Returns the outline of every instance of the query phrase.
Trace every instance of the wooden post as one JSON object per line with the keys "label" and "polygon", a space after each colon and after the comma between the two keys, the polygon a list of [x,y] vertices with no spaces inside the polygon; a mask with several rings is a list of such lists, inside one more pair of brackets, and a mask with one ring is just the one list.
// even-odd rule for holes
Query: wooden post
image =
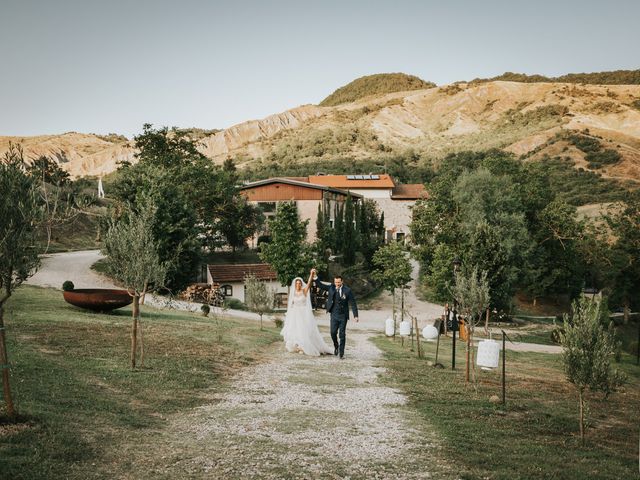
{"label": "wooden post", "polygon": [[131,368],[134,369],[136,368],[136,358],[137,336],[137,325],[139,313],[139,305],[140,297],[137,293],[133,295],[133,302],[132,315],[133,319],[131,335]]}
{"label": "wooden post", "polygon": [[0,370],[2,371],[3,393],[8,418],[13,418],[16,416],[16,412],[12,397],[10,385],[10,375],[6,345],[5,334],[5,328],[3,314],[4,316],[4,308],[0,303]]}
{"label": "wooden post", "polygon": [[438,364],[439,343],[440,336],[440,332],[438,332],[436,350],[434,366],[437,366]]}
{"label": "wooden post", "polygon": [[506,406],[506,335],[503,329],[502,331],[502,402],[503,406]]}
{"label": "wooden post", "polygon": [[418,358],[422,358],[422,353],[420,339],[420,333],[418,328],[418,324],[417,317],[413,318],[415,324],[416,338],[418,357]]}
{"label": "wooden post", "polygon": [[470,353],[471,345],[470,338],[471,340],[470,330],[468,327],[469,324],[465,324],[466,332],[466,357],[465,384],[468,384],[470,376]]}

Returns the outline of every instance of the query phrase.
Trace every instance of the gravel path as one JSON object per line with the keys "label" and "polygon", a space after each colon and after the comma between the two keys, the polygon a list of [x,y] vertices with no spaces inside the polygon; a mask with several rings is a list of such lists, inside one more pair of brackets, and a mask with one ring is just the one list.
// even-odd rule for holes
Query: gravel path
{"label": "gravel path", "polygon": [[27,282],[28,284],[46,287],[50,287],[61,289],[63,281],[70,280],[74,283],[75,288],[117,288],[110,279],[92,270],[90,267],[102,257],[99,250],[92,250],[88,251],[81,251],[52,254],[43,256],[40,269]]}
{"label": "gravel path", "polygon": [[369,334],[361,332],[348,332],[345,361],[332,356],[310,357],[300,354],[286,353],[282,347],[266,362],[246,370],[238,376],[227,391],[214,397],[211,403],[175,420],[171,428],[173,438],[168,440],[176,451],[164,464],[151,467],[158,475],[170,477],[182,475],[195,478],[257,478],[261,479],[290,478],[412,479],[423,478],[449,478],[446,466],[438,463],[434,455],[437,449],[433,437],[413,428],[417,422],[423,423],[407,407],[404,395],[382,384],[378,377],[387,373],[380,365],[381,351],[368,340]]}

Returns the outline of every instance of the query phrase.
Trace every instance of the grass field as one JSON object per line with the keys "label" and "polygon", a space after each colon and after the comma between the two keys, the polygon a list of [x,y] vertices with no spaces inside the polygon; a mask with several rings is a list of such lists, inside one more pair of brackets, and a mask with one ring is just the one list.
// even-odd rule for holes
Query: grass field
{"label": "grass field", "polygon": [[145,437],[162,434],[171,416],[211,401],[211,393],[226,388],[228,378],[244,366],[255,363],[278,337],[277,329],[270,327],[261,332],[255,323],[225,319],[218,321],[193,314],[159,311],[143,307],[145,350],[145,367],[131,372],[128,361],[130,310],[124,308],[112,315],[88,313],[65,304],[59,291],[23,286],[9,301],[5,315],[14,394],[23,422],[16,425],[0,424],[0,479],[107,478],[116,466],[132,478],[142,478],[149,475],[132,463],[133,453]]}
{"label": "grass field", "polygon": [[590,398],[590,424],[585,445],[581,445],[578,434],[577,411],[577,397],[569,383],[565,380],[559,355],[507,352],[507,406],[489,402],[490,395],[501,395],[500,377],[497,371],[479,371],[478,393],[464,383],[464,345],[459,345],[456,371],[451,370],[450,338],[441,343],[439,361],[445,365],[445,369],[435,369],[427,363],[434,360],[435,344],[427,343],[427,358],[418,360],[405,341],[405,347],[384,337],[377,337],[374,342],[385,352],[385,365],[389,370],[388,382],[408,395],[411,407],[419,412],[425,423],[425,431],[435,429],[442,439],[448,460],[463,479],[627,479],[638,478],[638,406],[640,402],[640,368],[633,363],[636,359],[624,354],[621,364],[617,364],[629,377],[623,391],[612,395],[607,401],[597,397]]}
{"label": "grass field", "polygon": [[[76,217],[68,223],[54,228],[52,232],[51,244],[50,242],[48,253],[55,253],[71,251],[94,249],[98,249],[101,245],[98,239],[98,221],[97,212],[102,211],[98,208],[94,208],[91,215],[81,214]],[[42,240],[46,243],[46,239]]]}

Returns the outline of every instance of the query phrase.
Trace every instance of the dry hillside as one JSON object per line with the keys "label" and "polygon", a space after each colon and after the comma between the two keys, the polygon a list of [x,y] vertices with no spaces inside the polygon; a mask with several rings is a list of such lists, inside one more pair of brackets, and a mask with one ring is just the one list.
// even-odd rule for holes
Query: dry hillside
{"label": "dry hillside", "polygon": [[[248,166],[257,159],[295,163],[342,158],[375,158],[412,151],[430,158],[440,158],[450,152],[498,147],[534,159],[544,155],[571,157],[578,167],[592,168],[596,163],[584,159],[589,153],[575,145],[581,145],[572,135],[597,139],[600,152],[615,151],[614,161],[597,166],[598,170],[606,176],[640,181],[640,85],[584,85],[546,82],[530,83],[492,81],[484,83],[459,83],[447,86],[369,96],[350,103],[327,107],[308,105],[299,107],[258,120],[245,122],[201,138],[202,151],[218,163],[231,156],[241,165]],[[111,140],[94,135],[69,133],[56,136],[26,137],[0,137],[0,155],[11,141],[21,143],[29,156],[53,155],[74,176],[103,174],[114,170],[119,160],[132,160],[134,152],[130,144],[119,139]]]}

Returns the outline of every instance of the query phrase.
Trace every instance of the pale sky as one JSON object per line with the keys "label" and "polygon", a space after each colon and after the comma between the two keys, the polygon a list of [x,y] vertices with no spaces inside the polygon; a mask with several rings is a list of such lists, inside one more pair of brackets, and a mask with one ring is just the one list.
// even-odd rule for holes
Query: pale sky
{"label": "pale sky", "polygon": [[131,136],[140,132],[143,123],[181,127],[224,128],[246,120],[261,118],[302,104],[317,103],[334,90],[359,76],[385,72],[405,72],[439,84],[497,75],[507,71],[554,76],[566,73],[640,68],[640,0],[562,1],[558,0],[465,1],[355,0],[210,1],[198,0],[0,0],[0,135],[56,134],[71,131],[102,133],[114,132]]}

